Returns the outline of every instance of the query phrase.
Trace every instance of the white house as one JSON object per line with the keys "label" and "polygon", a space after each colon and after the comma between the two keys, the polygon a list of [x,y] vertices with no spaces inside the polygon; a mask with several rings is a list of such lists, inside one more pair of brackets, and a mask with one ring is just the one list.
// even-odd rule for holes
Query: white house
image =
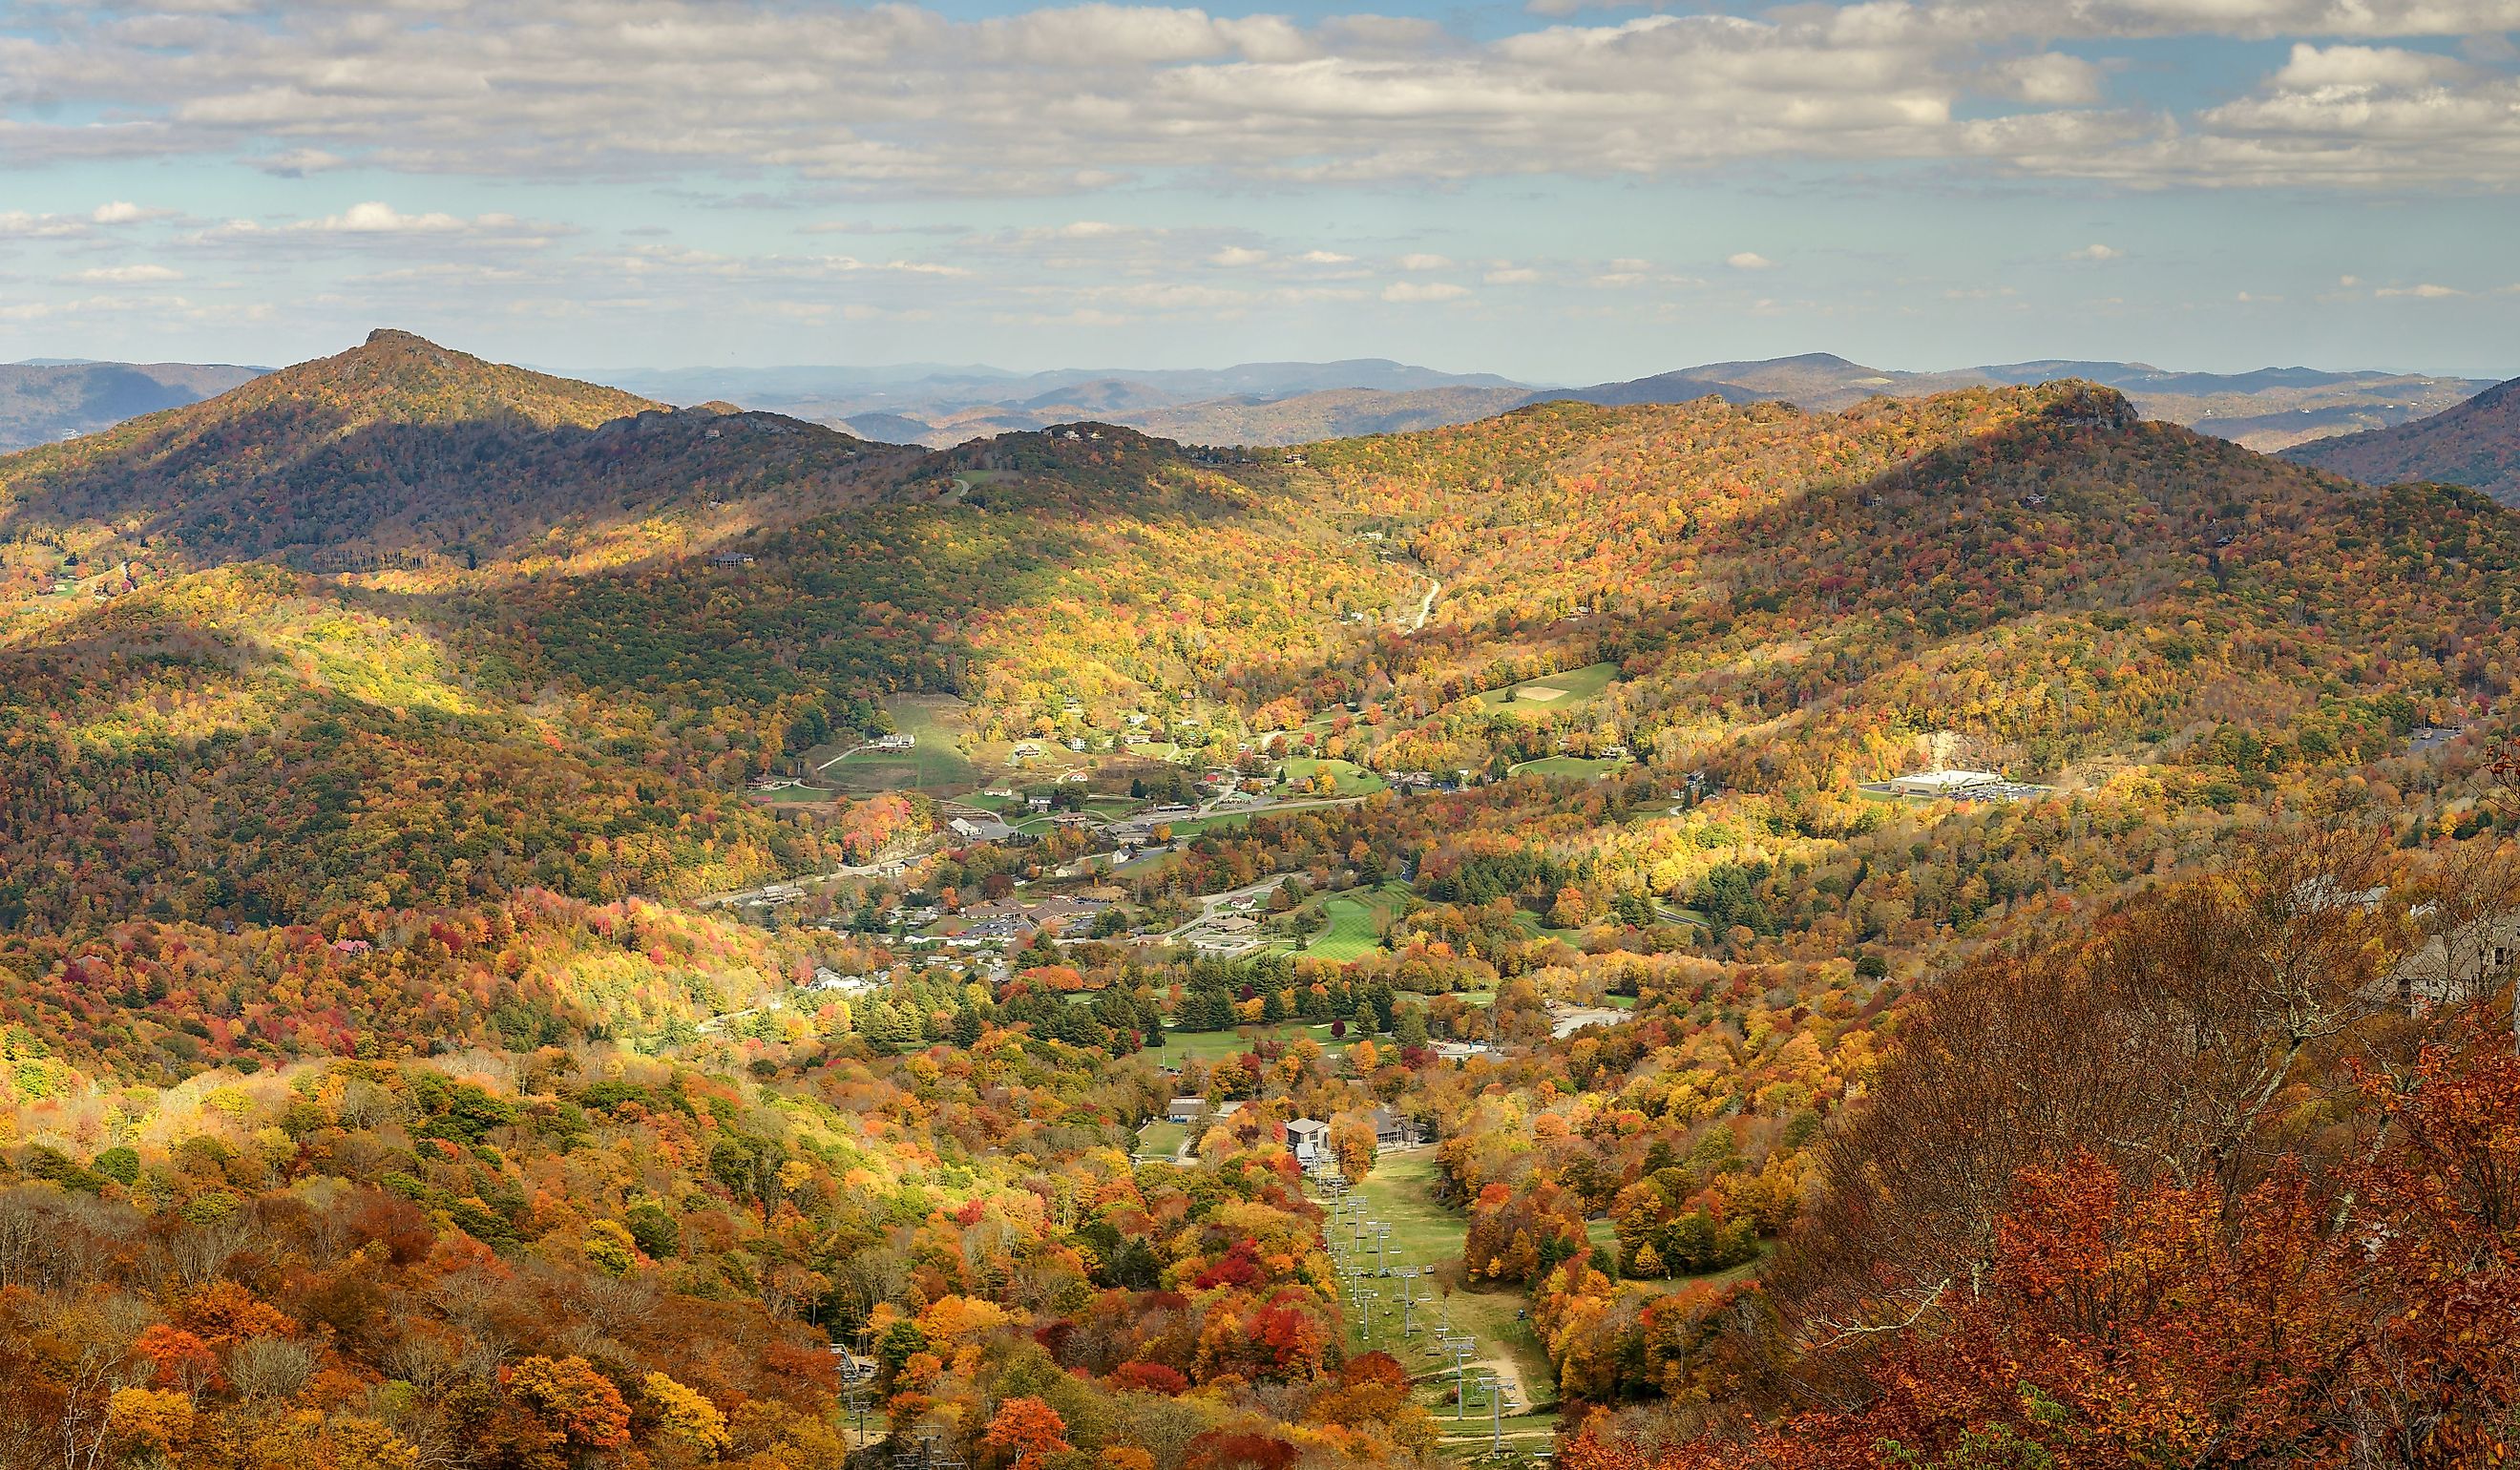
{"label": "white house", "polygon": [[845,975],[824,966],[815,968],[813,980],[806,988],[818,992],[833,993],[845,997],[870,993],[878,988],[876,982],[863,975]]}
{"label": "white house", "polygon": [[1299,1162],[1310,1164],[1325,1153],[1329,1124],[1309,1118],[1297,1118],[1288,1121],[1285,1126],[1288,1144]]}

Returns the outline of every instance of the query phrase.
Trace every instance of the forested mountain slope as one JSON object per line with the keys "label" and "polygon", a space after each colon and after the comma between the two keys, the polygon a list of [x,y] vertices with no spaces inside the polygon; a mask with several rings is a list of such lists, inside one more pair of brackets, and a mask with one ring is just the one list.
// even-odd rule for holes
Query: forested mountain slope
{"label": "forested mountain slope", "polygon": [[[1823,789],[1917,760],[1922,732],[1960,732],[1984,761],[2051,776],[2070,760],[2188,762],[2198,741],[2274,740],[2272,759],[2331,759],[2377,699],[2408,700],[2447,722],[2494,705],[2520,672],[2498,633],[2518,591],[2520,518],[2457,490],[2364,491],[2170,425],[2143,423],[2112,390],[2068,384],[1871,403],[1832,416],[1776,406],[1608,410],[1555,405],[1424,435],[1312,446],[1309,471],[1356,514],[1391,528],[1445,589],[1428,635],[1348,665],[1346,689],[1393,691],[1423,718],[1386,758],[1438,770],[1540,753],[1569,733],[1641,745],[1689,765],[1713,760],[1737,781]],[[1517,719],[1462,695],[1607,658],[1621,665],[1614,695],[1573,712]]]}
{"label": "forested mountain slope", "polygon": [[499,368],[392,333],[352,352],[272,375],[222,400],[2,462],[10,598],[0,605],[0,762],[7,766],[10,852],[0,858],[0,916],[61,927],[138,908],[200,920],[306,921],[357,905],[547,886],[588,898],[722,889],[841,861],[840,838],[819,821],[773,821],[738,793],[782,758],[875,722],[878,698],[905,690],[974,696],[989,734],[1029,733],[1041,711],[1077,696],[1116,710],[1161,690],[1225,692],[1241,678],[1283,685],[1355,634],[1346,614],[1394,602],[1406,582],[1356,541],[1155,439],[1089,424],[931,455],[886,450],[770,416],[657,411],[616,392]]}
{"label": "forested mountain slope", "polygon": [[483,362],[400,332],[381,331],[353,350],[262,377],[206,402],[136,420],[99,435],[0,460],[0,537],[62,530],[82,521],[104,522],[192,565],[286,550],[315,556],[345,551],[451,556],[475,560],[570,519],[585,524],[671,501],[732,500],[772,488],[841,485],[853,472],[865,446],[831,429],[769,416],[674,411],[621,392]]}
{"label": "forested mountain slope", "polygon": [[2284,451],[2285,458],[2375,484],[2422,480],[2463,485],[2484,491],[2508,505],[2520,506],[2520,379],[2494,387],[2464,403],[2415,423],[2304,444]]}

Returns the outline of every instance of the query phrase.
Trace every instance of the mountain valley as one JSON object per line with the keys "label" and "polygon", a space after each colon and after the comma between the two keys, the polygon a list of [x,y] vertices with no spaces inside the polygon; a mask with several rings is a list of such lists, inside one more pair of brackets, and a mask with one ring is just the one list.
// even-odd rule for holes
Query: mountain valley
{"label": "mountain valley", "polygon": [[1157,1470],[1552,1462],[1586,1470],[1758,1465],[2346,1462],[2350,1447],[2414,1443],[2448,1465],[2508,1436],[2520,1265],[2504,1199],[2520,1102],[2508,1033],[2519,888],[2520,512],[2428,467],[2509,457],[2498,402],[2278,457],[2174,421],[2447,407],[2466,383],[2284,372],[2227,379],[2075,362],[1910,378],[1824,357],[1725,365],[1567,395],[1378,364],[1006,381],[971,371],[973,437],[898,443],[808,370],[602,387],[380,331],[359,345],[0,463],[0,1451],[50,1466],[60,1425],[87,1426],[96,1463],[551,1469],[599,1464]]}

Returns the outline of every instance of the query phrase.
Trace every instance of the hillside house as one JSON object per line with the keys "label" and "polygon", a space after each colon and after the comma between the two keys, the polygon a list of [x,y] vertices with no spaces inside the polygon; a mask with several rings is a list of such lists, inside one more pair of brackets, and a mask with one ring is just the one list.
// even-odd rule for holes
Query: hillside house
{"label": "hillside house", "polygon": [[2520,912],[2467,925],[2448,934],[2437,934],[2403,958],[2392,977],[2399,1003],[2417,1012],[2471,1002],[2510,982],[2520,965]]}
{"label": "hillside house", "polygon": [[1206,1100],[1203,1096],[1187,1095],[1172,1098],[1167,1109],[1167,1120],[1177,1124],[1188,1125],[1195,1122],[1206,1113]]}
{"label": "hillside house", "polygon": [[1285,1125],[1287,1143],[1300,1163],[1310,1164],[1327,1153],[1327,1136],[1329,1125],[1323,1121],[1300,1117],[1288,1121]]}
{"label": "hillside house", "polygon": [[863,975],[845,975],[825,966],[817,966],[812,981],[804,988],[816,992],[834,994],[845,997],[867,994],[878,988],[877,982]]}

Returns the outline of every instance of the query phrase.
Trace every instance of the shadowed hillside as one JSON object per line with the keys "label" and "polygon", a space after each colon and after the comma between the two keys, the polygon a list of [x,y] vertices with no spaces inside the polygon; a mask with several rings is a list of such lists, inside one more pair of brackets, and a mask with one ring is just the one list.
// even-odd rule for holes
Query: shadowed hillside
{"label": "shadowed hillside", "polygon": [[568,518],[619,513],[680,497],[731,499],[770,488],[838,481],[862,452],[861,442],[827,428],[765,416],[675,411],[621,392],[484,362],[400,332],[380,331],[354,350],[261,377],[215,399],[132,421],[99,435],[0,460],[0,536],[61,530],[95,521],[150,543],[151,554],[202,564],[298,548],[485,556]]}

